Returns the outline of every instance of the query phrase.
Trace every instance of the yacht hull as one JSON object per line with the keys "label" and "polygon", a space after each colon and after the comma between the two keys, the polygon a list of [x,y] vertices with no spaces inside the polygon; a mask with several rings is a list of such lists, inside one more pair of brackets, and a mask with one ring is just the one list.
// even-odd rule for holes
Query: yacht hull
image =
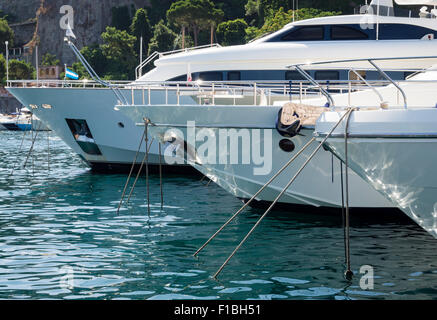
{"label": "yacht hull", "polygon": [[[433,236],[437,238],[437,172],[436,168],[437,152],[437,109],[433,108],[423,109],[363,111],[354,111],[350,119],[348,138],[348,159],[350,168],[369,183],[373,188],[383,195],[412,219]],[[333,138],[329,138],[326,144],[331,151],[341,159],[345,159],[344,124],[334,132]],[[330,112],[323,114],[315,128],[321,139],[339,119],[342,113]]]}
{"label": "yacht hull", "polygon": [[[115,111],[114,107],[117,103],[115,96],[111,90],[102,88],[97,89],[83,88],[54,88],[34,87],[22,88],[12,87],[7,90],[16,97],[22,104],[26,106],[53,131],[87,163],[93,170],[107,172],[123,172],[129,170],[137,152],[144,129],[137,126],[128,118]],[[66,119],[75,120],[85,120],[93,140],[99,151],[90,153],[79,144]],[[158,143],[154,140],[150,146],[148,159],[152,170],[160,164],[159,156]],[[180,165],[165,171],[179,172],[192,174],[194,170],[186,165]],[[137,158],[136,162],[138,166],[145,157],[145,144],[143,143]],[[129,96],[131,90],[123,90],[125,95]],[[137,92],[136,98],[141,99]],[[30,104],[38,107],[31,108]]]}
{"label": "yacht hull", "polygon": [[[202,134],[201,130],[206,130],[211,137],[220,137],[224,129],[226,134],[235,129],[238,134],[244,134],[245,129],[250,139],[251,146],[264,146],[264,153],[268,152],[266,146],[271,146],[271,162],[270,170],[263,170],[262,166],[252,158],[252,162],[248,163],[230,161],[231,148],[216,148],[216,161],[207,161],[197,153],[190,162],[194,167],[236,197],[244,199],[249,199],[299,150],[312,138],[313,132],[311,128],[303,129],[300,135],[296,136],[291,139],[295,147],[293,152],[285,152],[279,146],[279,142],[284,139],[275,129],[275,122],[280,107],[242,106],[123,106],[118,109],[135,122],[139,122],[146,116],[151,120],[150,133],[162,141],[168,141],[168,137],[177,137],[179,141],[183,138],[189,154],[191,150],[199,151],[206,140],[200,139],[193,144],[188,138],[191,127],[186,122],[195,120],[197,134]],[[342,205],[340,161],[332,156],[329,152],[321,149],[293,184],[285,193],[279,202],[285,204],[311,206],[330,208],[338,208]],[[393,206],[354,173],[350,178],[351,184],[351,206],[357,208],[385,208]],[[318,144],[314,143],[268,187],[258,196],[257,201],[272,202],[318,145]],[[238,147],[238,156],[242,159],[244,154],[252,151],[243,150],[242,143]],[[267,156],[264,169],[269,167]]]}

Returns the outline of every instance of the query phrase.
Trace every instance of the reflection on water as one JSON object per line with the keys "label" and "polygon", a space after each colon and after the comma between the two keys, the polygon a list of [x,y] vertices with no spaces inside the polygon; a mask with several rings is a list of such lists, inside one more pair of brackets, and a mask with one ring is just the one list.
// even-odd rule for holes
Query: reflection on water
{"label": "reflection on water", "polygon": [[[30,136],[26,137],[22,152],[18,150],[22,137],[21,133],[0,132],[0,298],[7,299],[266,299],[437,299],[437,257],[434,239],[415,225],[394,220],[381,222],[356,219],[351,230],[352,264],[356,276],[350,285],[342,278],[344,257],[341,217],[318,215],[315,208],[313,214],[304,213],[276,212],[266,218],[258,229],[224,270],[217,282],[210,277],[259,217],[261,210],[250,209],[233,223],[195,259],[192,254],[226,219],[240,207],[241,203],[213,184],[206,188],[198,179],[167,175],[164,180],[165,207],[160,209],[159,179],[151,178],[151,215],[147,214],[145,180],[140,181],[128,208],[123,208],[117,216],[116,209],[126,176],[92,174],[63,143],[52,135],[50,139],[50,173],[47,169],[47,135],[43,132],[37,140],[34,159],[30,159],[26,169],[20,168],[30,144]],[[375,290],[362,290],[359,285],[359,268],[363,265],[372,265],[375,272]],[[13,165],[17,169],[10,175]]]}

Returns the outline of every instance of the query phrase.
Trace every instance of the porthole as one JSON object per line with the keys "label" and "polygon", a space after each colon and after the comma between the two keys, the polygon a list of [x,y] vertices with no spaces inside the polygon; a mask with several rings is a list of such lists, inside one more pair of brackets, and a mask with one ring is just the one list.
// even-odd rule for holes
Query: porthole
{"label": "porthole", "polygon": [[121,128],[124,128],[124,124],[122,122],[118,122],[118,126]]}
{"label": "porthole", "polygon": [[294,151],[295,147],[295,145],[291,140],[287,139],[282,139],[281,141],[280,139],[279,145],[280,149],[285,152],[290,152]]}

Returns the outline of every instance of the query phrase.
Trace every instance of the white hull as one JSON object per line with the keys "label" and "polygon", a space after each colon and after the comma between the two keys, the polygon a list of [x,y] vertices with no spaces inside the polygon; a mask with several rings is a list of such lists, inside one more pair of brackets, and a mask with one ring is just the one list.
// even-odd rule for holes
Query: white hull
{"label": "white hull", "polygon": [[[151,133],[160,140],[166,134],[187,137],[187,121],[195,121],[196,128],[205,128],[217,138],[220,130],[233,128],[237,130],[249,128],[265,130],[263,134],[257,135],[250,131],[252,145],[264,145],[264,138],[268,130],[272,135],[272,165],[270,172],[261,175],[255,174],[254,168],[261,167],[255,163],[243,164],[220,164],[219,160],[212,163],[200,159],[201,164],[194,164],[195,168],[218,184],[236,197],[248,199],[253,195],[307,142],[312,138],[313,129],[304,129],[301,133],[305,136],[297,136],[291,139],[295,145],[295,151],[290,153],[284,152],[279,148],[278,143],[283,137],[279,135],[275,129],[275,121],[280,107],[242,106],[129,106],[118,108],[137,123],[146,116],[154,123],[150,128]],[[280,202],[288,204],[309,205],[319,207],[341,207],[340,161],[332,157],[330,153],[322,149],[284,195]],[[354,173],[351,177],[351,207],[371,207],[391,207],[392,205]],[[316,147],[317,143],[313,144],[259,196],[257,200],[272,202]],[[228,157],[229,150],[218,148],[216,159]],[[189,147],[198,147],[203,141],[193,146],[187,141]],[[243,152],[240,147],[239,154]]]}
{"label": "white hull", "polygon": [[[359,111],[354,111],[350,120],[348,139],[348,158],[350,168],[369,183],[376,190],[396,205],[428,232],[437,238],[437,171],[436,167],[437,155],[437,108],[428,109]],[[327,145],[340,159],[345,159],[344,125],[341,125],[334,133],[334,137],[327,140]],[[317,125],[316,130],[321,136],[325,135],[339,119],[342,113],[330,112],[322,115]]]}
{"label": "white hull", "polygon": [[[107,165],[111,166],[126,165],[131,165],[135,157],[144,129],[137,126],[129,119],[113,109],[117,102],[112,91],[108,89],[55,88],[7,88],[23,105],[29,106],[31,104],[39,107],[31,111],[47,124],[63,141],[92,166]],[[101,155],[88,154],[79,146],[65,119],[82,119],[86,121],[96,143],[101,152]],[[154,165],[159,164],[158,142],[154,141],[150,147],[149,156],[149,164]],[[145,145],[143,142],[140,154],[137,158],[137,163],[141,163],[145,154]],[[126,97],[130,95],[130,90],[124,90]],[[52,108],[43,108],[42,104],[48,104]]]}

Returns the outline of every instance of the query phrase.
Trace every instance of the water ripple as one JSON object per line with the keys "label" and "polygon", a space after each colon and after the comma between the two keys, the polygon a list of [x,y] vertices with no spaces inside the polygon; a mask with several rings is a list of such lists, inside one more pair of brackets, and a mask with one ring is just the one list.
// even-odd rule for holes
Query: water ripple
{"label": "water ripple", "polygon": [[[147,213],[145,180],[140,179],[128,206],[124,206],[117,216],[116,209],[126,179],[125,175],[92,174],[76,155],[55,136],[50,134],[50,171],[48,171],[46,138],[43,133],[35,146],[35,152],[26,169],[22,167],[30,142],[30,136],[26,137],[22,151],[18,149],[22,136],[19,132],[0,132],[0,299],[289,299],[437,299],[437,256],[434,240],[414,225],[403,222],[374,223],[359,221],[352,225],[351,234],[352,260],[355,276],[351,285],[343,279],[343,232],[340,219],[312,213],[286,212],[272,212],[224,270],[217,281],[210,277],[260,216],[261,210],[248,209],[196,258],[191,256],[225,220],[241,206],[241,202],[214,185],[205,188],[196,177],[164,176],[164,208],[160,208],[159,178],[152,176],[150,180],[151,215]],[[374,266],[374,290],[363,290],[359,287],[360,279],[359,268],[363,265]]]}

